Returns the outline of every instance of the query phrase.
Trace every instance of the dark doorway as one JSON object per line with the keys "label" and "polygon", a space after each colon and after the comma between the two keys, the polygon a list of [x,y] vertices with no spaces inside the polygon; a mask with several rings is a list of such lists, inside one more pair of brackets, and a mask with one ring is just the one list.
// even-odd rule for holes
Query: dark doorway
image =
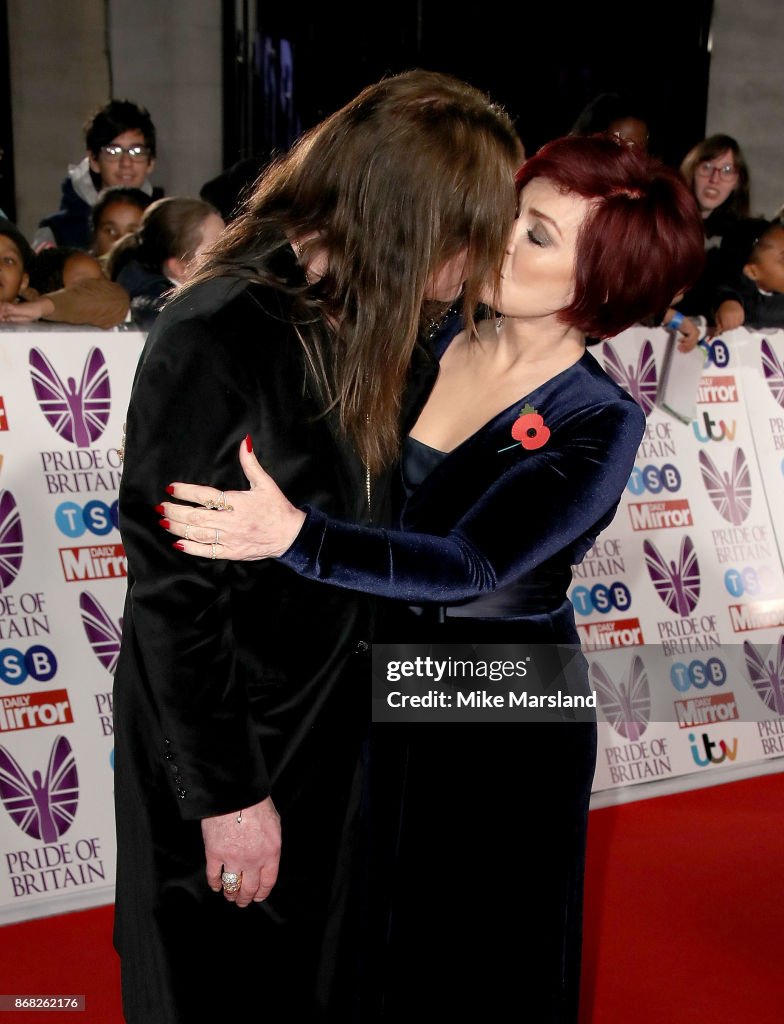
{"label": "dark doorway", "polygon": [[226,162],[288,145],[301,130],[311,126],[382,75],[418,65],[450,72],[484,89],[512,114],[527,152],[532,152],[549,139],[568,131],[584,105],[601,91],[632,91],[644,100],[653,121],[655,149],[669,164],[677,165],[690,146],[704,136],[710,59],[709,46],[712,0],[659,0],[645,8],[636,7],[633,28],[630,3],[613,0],[527,4],[479,4],[458,16],[455,5],[433,0],[398,0],[393,5],[366,2],[269,4],[256,0],[225,3]]}

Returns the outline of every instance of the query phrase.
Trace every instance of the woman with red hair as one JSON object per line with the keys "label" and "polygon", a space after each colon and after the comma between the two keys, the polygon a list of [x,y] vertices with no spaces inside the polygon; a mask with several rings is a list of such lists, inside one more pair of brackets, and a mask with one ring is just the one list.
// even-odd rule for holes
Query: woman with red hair
{"label": "woman with red hair", "polygon": [[[568,137],[546,144],[518,172],[519,210],[499,282],[482,297],[494,314],[479,322],[475,333],[455,323],[433,342],[434,385],[402,447],[398,529],[387,530],[330,518],[315,508],[290,505],[243,443],[240,457],[252,489],[224,494],[232,514],[168,501],[163,507],[165,522],[186,554],[229,559],[273,558],[307,578],[392,599],[398,614],[375,639],[461,645],[487,644],[500,657],[527,650],[546,690],[554,672],[568,669],[572,694],[591,692],[568,591],[572,572],[614,515],[643,434],[646,416],[633,399],[613,382],[586,348],[586,336],[608,339],[666,306],[699,275],[703,254],[702,226],[693,196],[676,173],[634,147],[601,137]],[[577,1021],[585,838],[596,748],[595,721],[556,711],[548,721],[462,721],[377,725],[372,738],[367,796],[372,824],[368,1004],[364,1020],[442,1019],[523,1020],[544,1024]],[[215,488],[175,483],[174,499],[204,505],[219,498]]]}

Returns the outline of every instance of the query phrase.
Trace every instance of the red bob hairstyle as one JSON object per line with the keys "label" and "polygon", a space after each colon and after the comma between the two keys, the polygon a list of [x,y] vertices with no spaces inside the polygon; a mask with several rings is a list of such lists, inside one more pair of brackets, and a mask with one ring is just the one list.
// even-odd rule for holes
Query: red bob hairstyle
{"label": "red bob hairstyle", "polygon": [[523,164],[516,177],[520,190],[533,178],[544,178],[558,187],[594,202],[577,238],[574,301],[559,314],[559,320],[594,338],[608,338],[650,317],[663,314],[679,293],[691,287],[699,277],[704,263],[704,227],[694,196],[677,172],[631,145],[603,136],[567,136],[547,143]]}

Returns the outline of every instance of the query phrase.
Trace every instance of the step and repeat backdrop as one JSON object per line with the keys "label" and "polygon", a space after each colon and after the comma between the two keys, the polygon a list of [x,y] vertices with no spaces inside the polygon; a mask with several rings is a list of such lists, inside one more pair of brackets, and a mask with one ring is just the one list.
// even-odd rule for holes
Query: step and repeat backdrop
{"label": "step and repeat backdrop", "polygon": [[[734,768],[765,770],[784,750],[784,331],[761,334],[739,329],[713,342],[697,385],[690,422],[680,420],[657,405],[670,337],[666,330],[635,328],[591,352],[647,412],[647,432],[615,519],[573,574],[572,599],[598,705],[600,748],[594,790],[597,796],[616,789],[634,800],[665,780],[680,779],[684,788],[730,778]],[[117,525],[118,453],[131,383],[145,336],[137,331],[40,329],[0,330],[0,923],[112,902],[114,878],[112,677],[121,636],[127,565]],[[671,374],[679,375],[678,353],[672,354]]]}

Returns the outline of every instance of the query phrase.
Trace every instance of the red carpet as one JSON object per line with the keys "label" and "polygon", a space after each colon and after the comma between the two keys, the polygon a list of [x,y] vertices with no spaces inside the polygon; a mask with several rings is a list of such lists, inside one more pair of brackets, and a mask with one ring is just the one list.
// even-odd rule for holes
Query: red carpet
{"label": "red carpet", "polygon": [[[784,903],[781,876],[784,859],[784,774],[773,774],[676,795],[649,799],[591,811],[587,881],[583,1024],[780,1024],[784,1019],[779,948],[784,934]],[[121,1024],[118,962],[111,946],[112,907],[101,908],[6,926],[2,931],[0,994],[85,994],[87,1012],[69,1014],[35,1011],[2,1013],[0,1024],[51,1024],[56,1019],[74,1020],[75,1024]]]}
{"label": "red carpet", "polygon": [[784,1008],[781,990],[780,946],[784,935],[784,899],[782,895],[782,865],[784,861],[784,775],[779,773],[590,812],[582,1024],[783,1024]]}

